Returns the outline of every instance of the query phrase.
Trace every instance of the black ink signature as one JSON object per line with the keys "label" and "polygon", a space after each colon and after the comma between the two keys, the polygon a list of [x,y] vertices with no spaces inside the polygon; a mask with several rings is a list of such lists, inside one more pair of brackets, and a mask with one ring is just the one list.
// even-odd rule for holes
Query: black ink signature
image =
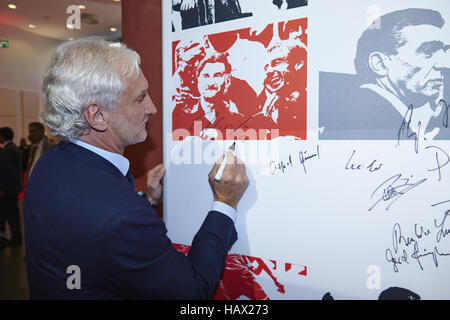
{"label": "black ink signature", "polygon": [[320,160],[320,156],[319,147],[317,144],[317,149],[316,147],[317,152],[310,155],[307,155],[308,152],[306,151],[300,151],[299,154],[299,160],[304,170],[304,173],[307,174],[307,172],[305,162],[316,157]]}
{"label": "black ink signature", "polygon": [[446,128],[448,128],[449,120],[449,111],[450,105],[447,104],[445,100],[441,99],[438,104],[439,107],[441,105],[445,110],[443,118],[443,126]]}
{"label": "black ink signature", "polygon": [[261,112],[257,112],[246,119],[238,125],[237,125],[236,129],[243,128],[244,128],[245,123],[246,124],[257,116],[263,113]]}
{"label": "black ink signature", "polygon": [[403,243],[408,246],[415,242],[415,239],[407,237],[406,238],[402,235],[401,228],[400,224],[396,223],[393,228],[392,239],[393,248],[394,252],[390,249],[385,250],[385,255],[387,262],[393,263],[393,268],[395,272],[398,272],[398,264],[406,263],[409,264],[407,252],[404,248],[399,256],[398,253],[398,245]]}
{"label": "black ink signature", "polygon": [[427,256],[431,256],[436,267],[438,267],[439,266],[438,259],[439,256],[450,256],[450,253],[441,253],[437,247],[436,246],[430,251],[429,251],[425,249],[421,250],[420,251],[418,242],[417,241],[414,245],[413,254],[412,252],[411,257],[415,259],[419,265],[420,269],[423,270],[423,268],[422,263],[420,259]]}
{"label": "black ink signature", "polygon": [[450,202],[450,200],[446,200],[446,201],[439,202],[431,205],[431,207],[437,206],[445,203]]}
{"label": "black ink signature", "polygon": [[392,253],[391,249],[387,249],[385,253],[385,257],[387,262],[391,262],[393,264],[393,268],[394,272],[398,272],[399,270],[397,265],[404,263],[410,264],[409,263],[408,258],[406,250],[403,250],[401,254],[402,255],[398,255],[394,256],[393,251]]}
{"label": "black ink signature", "polygon": [[[428,146],[424,149],[426,150],[430,149],[435,150],[436,166],[435,168],[429,169],[427,170],[430,171],[437,171],[438,173],[438,181],[441,181],[441,170],[442,168],[450,163],[450,156],[442,149],[436,146]],[[443,159],[439,159],[441,154]],[[439,160],[444,160],[442,161]]]}
{"label": "black ink signature", "polygon": [[374,160],[367,166],[366,167],[364,163],[360,164],[356,164],[352,161],[354,156],[356,152],[356,150],[353,150],[353,152],[348,161],[345,167],[346,170],[357,170],[368,169],[369,172],[374,172],[380,170],[383,165],[384,164],[376,164],[377,160]]}
{"label": "black ink signature", "polygon": [[[433,258],[434,265],[438,268],[439,264],[438,257],[450,256],[450,253],[442,252],[438,249],[437,245],[430,250],[420,248],[420,239],[431,235],[431,231],[423,226],[414,225],[414,235],[411,237],[405,236],[402,232],[400,224],[396,223],[393,228],[392,239],[393,250],[389,249],[385,250],[385,257],[386,261],[392,263],[394,272],[398,272],[399,268],[398,266],[405,263],[409,265],[410,261],[409,258],[414,259],[422,270],[424,270],[421,258],[422,259],[429,256]],[[439,243],[441,239],[450,233],[450,229],[445,229],[444,233],[437,232],[436,241]],[[446,218],[449,214],[449,209],[445,215],[443,220],[439,224],[435,222],[435,228],[442,228],[438,230],[444,230],[443,227]],[[407,251],[408,247],[412,247],[411,255],[409,257]],[[399,248],[400,244],[404,246],[403,249]]]}
{"label": "black ink signature", "polygon": [[421,126],[421,122],[418,123],[416,132],[413,132],[411,125],[413,113],[414,108],[413,105],[410,105],[404,117],[403,118],[402,123],[399,129],[398,134],[398,144],[400,144],[400,140],[404,137],[408,139],[414,138],[415,144],[415,152],[418,153],[419,147],[419,137]]}
{"label": "black ink signature", "polygon": [[430,230],[428,229],[424,229],[423,225],[422,227],[421,225],[419,229],[419,225],[416,223],[414,226],[414,234],[418,240],[426,236],[430,235]]}
{"label": "black ink signature", "polygon": [[292,156],[290,154],[287,162],[281,161],[277,163],[275,161],[271,161],[270,164],[270,172],[273,176],[275,174],[277,170],[281,170],[282,173],[286,173],[285,172],[288,166],[294,167],[293,166]]}
{"label": "black ink signature", "polygon": [[438,227],[438,231],[436,235],[436,241],[439,242],[450,234],[450,229],[448,228],[444,228],[446,227],[445,223],[448,216],[450,216],[450,209],[446,211],[443,218],[440,223],[437,223],[436,219],[434,219],[434,224],[437,229]]}
{"label": "black ink signature", "polygon": [[[287,161],[281,161],[277,162],[275,161],[271,161],[269,165],[270,167],[270,172],[273,176],[277,171],[281,171],[282,173],[286,172],[288,167],[293,167],[298,165],[296,161],[294,163],[293,159],[296,160],[290,154]],[[298,156],[298,158],[299,162],[303,169],[305,174],[307,174],[306,161],[310,160],[315,158],[320,159],[320,152],[318,144],[316,147],[316,153],[310,153],[306,150],[299,151]]]}
{"label": "black ink signature", "polygon": [[[382,191],[381,195],[375,203],[370,207],[368,211],[371,211],[376,205],[382,201],[386,202],[390,202],[386,209],[387,212],[393,203],[394,203],[409,191],[413,189],[423,183],[427,180],[426,178],[414,183],[410,182],[410,178],[402,178],[402,174],[397,174],[385,180],[382,184],[378,186],[372,194],[370,198],[372,199],[379,191]],[[380,196],[380,194],[377,195]]]}
{"label": "black ink signature", "polygon": [[405,246],[409,246],[417,241],[412,237],[405,237],[402,233],[401,227],[399,223],[395,223],[397,224],[394,224],[392,237],[393,243],[393,248],[395,253],[399,252],[398,251],[398,246],[403,243],[404,243]]}

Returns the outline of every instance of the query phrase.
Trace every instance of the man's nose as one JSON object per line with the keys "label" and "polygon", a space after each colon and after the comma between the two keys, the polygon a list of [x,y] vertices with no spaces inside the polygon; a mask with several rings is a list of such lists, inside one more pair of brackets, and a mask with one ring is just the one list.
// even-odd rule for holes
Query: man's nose
{"label": "man's nose", "polygon": [[214,79],[211,78],[211,79],[206,80],[204,84],[205,84],[206,88],[210,89],[211,88],[216,87],[217,83]]}
{"label": "man's nose", "polygon": [[145,110],[146,114],[151,115],[155,114],[157,113],[157,109],[152,100],[150,96],[149,97],[148,93],[145,99]]}

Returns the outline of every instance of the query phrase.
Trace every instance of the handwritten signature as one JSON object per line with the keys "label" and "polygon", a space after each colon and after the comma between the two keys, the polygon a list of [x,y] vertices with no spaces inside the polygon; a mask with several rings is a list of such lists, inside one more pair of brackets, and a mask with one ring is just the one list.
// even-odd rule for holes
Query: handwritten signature
{"label": "handwritten signature", "polygon": [[318,157],[316,158],[320,159],[320,150],[318,145],[317,144],[316,151],[317,152],[310,154],[308,154],[308,151],[299,151],[298,155],[300,163],[302,166],[304,170],[304,173],[307,174],[306,163],[306,161]]}
{"label": "handwritten signature", "polygon": [[[447,218],[450,214],[450,210],[447,210],[441,220],[434,219],[434,228],[429,229],[416,223],[414,226],[414,232],[409,236],[402,232],[402,229],[399,223],[395,223],[392,232],[392,249],[388,248],[385,252],[386,261],[392,264],[394,272],[399,272],[399,265],[406,264],[410,264],[410,262],[415,261],[421,270],[424,270],[423,260],[427,257],[431,257],[435,267],[439,267],[439,258],[442,257],[450,256],[450,252],[445,252],[438,248],[439,245],[443,239],[450,235],[450,230],[446,224]],[[433,239],[431,236],[436,233],[434,240],[435,245],[431,244],[431,249],[426,249],[421,241],[427,241],[428,245]]]}
{"label": "handwritten signature", "polygon": [[433,171],[437,171],[438,175],[438,181],[441,181],[442,174],[441,173],[441,169],[450,163],[450,156],[447,154],[448,153],[439,147],[435,146],[428,146],[424,149],[426,150],[430,150],[434,153],[436,161],[436,167],[434,167],[430,169],[427,170],[431,172]]}
{"label": "handwritten signature", "polygon": [[398,174],[391,177],[386,180],[375,189],[370,198],[377,198],[376,202],[370,207],[368,211],[370,211],[377,205],[381,202],[387,202],[388,204],[386,208],[386,211],[398,200],[408,192],[425,182],[427,178],[420,180],[416,182],[410,182],[412,177],[410,178],[403,178],[402,174]]}
{"label": "handwritten signature", "polygon": [[370,164],[366,166],[365,163],[361,163],[353,161],[353,159],[356,153],[356,150],[353,150],[352,154],[346,164],[345,169],[348,170],[361,170],[366,169],[370,172],[373,172],[378,171],[382,168],[383,164],[381,163],[377,163],[378,160],[373,160]]}
{"label": "handwritten signature", "polygon": [[421,127],[422,125],[420,121],[418,122],[417,127],[414,131],[411,126],[414,109],[414,108],[412,104],[411,104],[403,118],[402,123],[398,131],[398,144],[400,144],[400,140],[403,138],[409,139],[413,138],[415,142],[415,152],[418,153],[419,149],[419,138]]}
{"label": "handwritten signature", "polygon": [[272,161],[270,163],[270,172],[273,176],[277,171],[281,171],[283,173],[285,173],[288,167],[293,167],[292,155],[289,155],[288,160],[286,161],[278,161],[280,162]]}
{"label": "handwritten signature", "polygon": [[296,159],[291,155],[288,156],[287,160],[283,161],[271,161],[269,165],[270,167],[270,173],[274,176],[277,172],[286,173],[288,168],[292,168],[297,165],[297,161],[302,167],[305,174],[307,174],[307,168],[306,163],[310,160],[315,158],[320,159],[320,150],[317,144],[315,152],[309,152],[306,150],[302,150],[298,152],[298,159]]}
{"label": "handwritten signature", "polygon": [[[414,139],[415,143],[415,152],[418,153],[419,151],[419,145],[421,130],[424,135],[427,130],[427,125],[422,128],[423,124],[421,121],[418,121],[416,126],[414,129],[414,124],[412,120],[414,111],[414,107],[412,104],[408,107],[407,111],[402,120],[402,122],[397,134],[398,136],[398,145],[401,139],[405,139],[409,140]],[[436,127],[440,130],[449,128],[449,113],[450,105],[447,104],[445,100],[442,99],[437,103],[436,108],[438,110],[442,110],[441,114],[442,116],[442,127],[438,126]],[[433,127],[428,129],[434,129]]]}
{"label": "handwritten signature", "polygon": [[439,222],[436,221],[436,219],[434,219],[434,226],[439,229],[436,235],[436,241],[439,242],[445,238],[446,237],[450,235],[450,227],[448,228],[447,229],[446,220],[448,216],[449,218],[450,214],[450,210],[447,210],[444,215],[443,219]]}
{"label": "handwritten signature", "polygon": [[438,104],[437,106],[439,107],[439,106],[443,107],[445,111],[444,110],[443,122],[443,126],[446,128],[448,128],[449,122],[449,111],[450,105],[447,104],[445,100],[441,99]]}

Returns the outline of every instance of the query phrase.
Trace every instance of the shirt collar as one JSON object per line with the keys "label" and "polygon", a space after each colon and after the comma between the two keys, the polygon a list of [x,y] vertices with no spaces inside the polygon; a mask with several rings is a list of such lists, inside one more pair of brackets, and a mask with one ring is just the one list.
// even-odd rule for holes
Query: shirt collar
{"label": "shirt collar", "polygon": [[92,145],[76,139],[71,140],[71,142],[77,145],[85,148],[93,152],[102,157],[110,162],[125,176],[127,173],[129,169],[130,163],[128,159],[117,153],[115,153],[96,147]]}

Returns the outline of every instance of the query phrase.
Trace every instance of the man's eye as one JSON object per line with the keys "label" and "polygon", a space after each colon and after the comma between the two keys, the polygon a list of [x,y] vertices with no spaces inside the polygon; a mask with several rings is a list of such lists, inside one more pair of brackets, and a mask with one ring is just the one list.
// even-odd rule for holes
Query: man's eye
{"label": "man's eye", "polygon": [[148,95],[148,91],[144,91],[146,92],[141,92],[140,96],[138,97],[137,102],[141,103]]}

